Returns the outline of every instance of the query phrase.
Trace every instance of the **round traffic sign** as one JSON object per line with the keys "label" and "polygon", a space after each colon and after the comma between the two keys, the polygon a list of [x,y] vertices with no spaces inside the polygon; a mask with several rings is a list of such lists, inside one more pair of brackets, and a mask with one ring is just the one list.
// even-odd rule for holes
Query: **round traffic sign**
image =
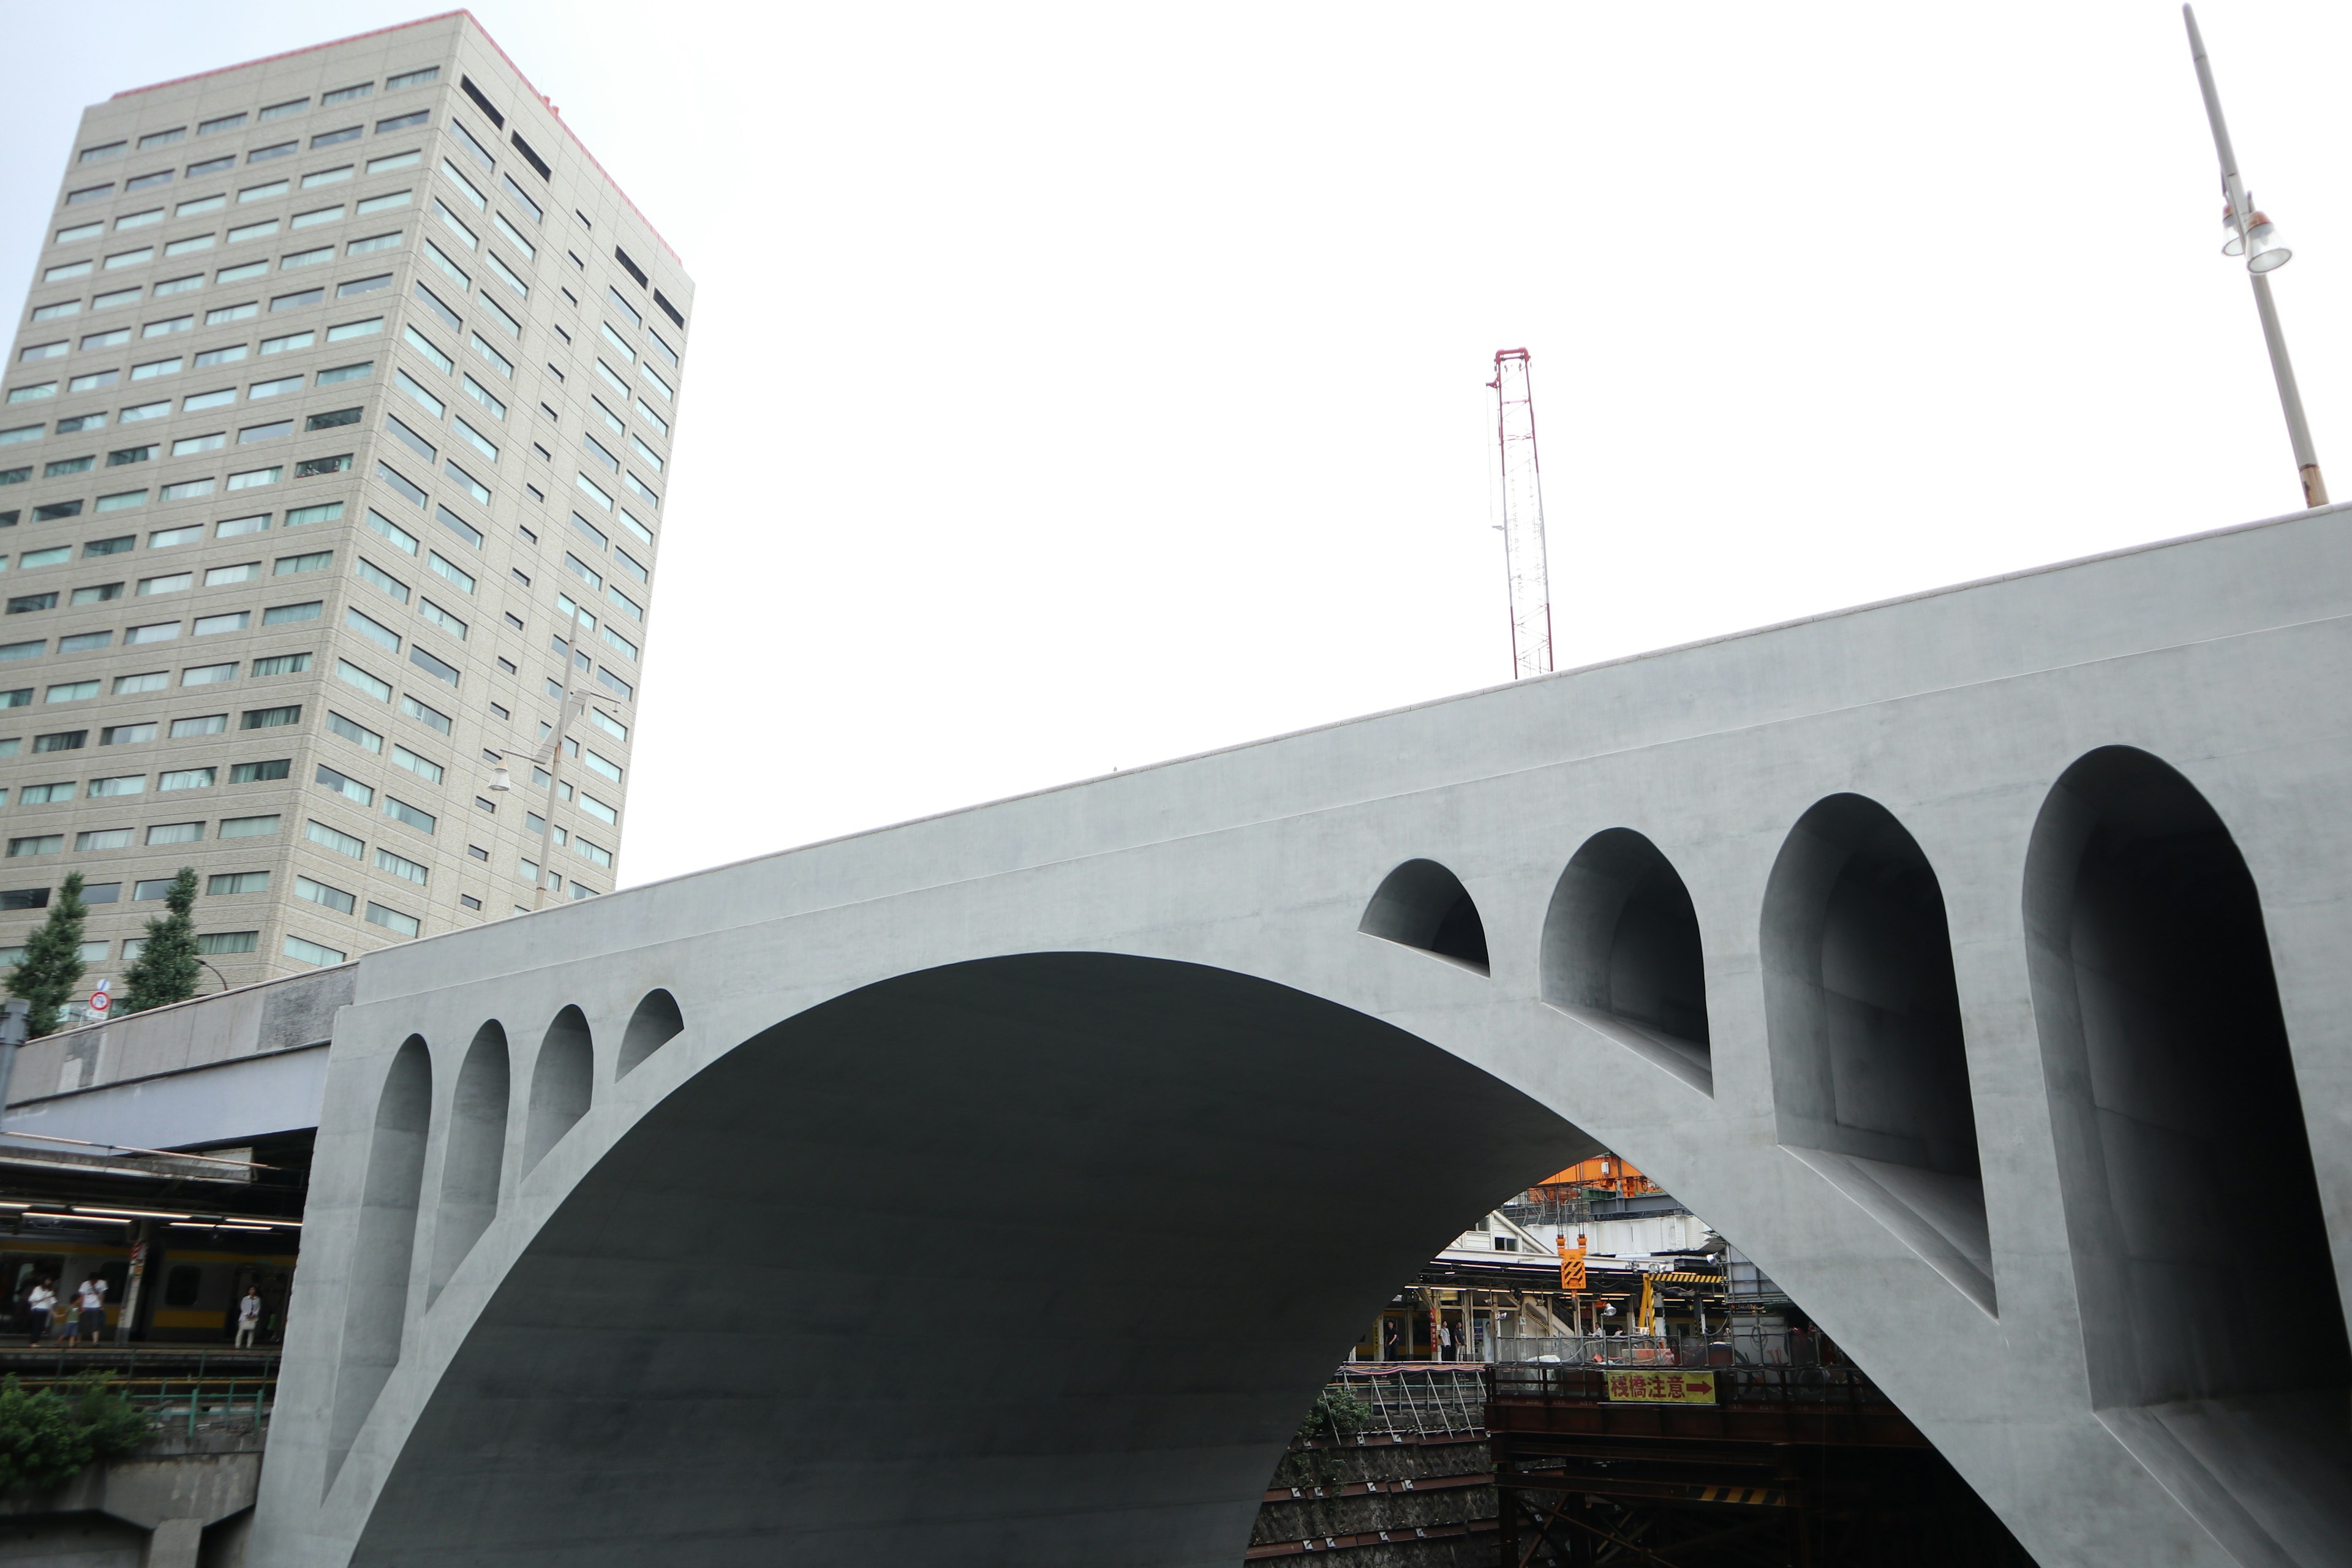
{"label": "round traffic sign", "polygon": [[100,990],[92,993],[89,999],[89,1006],[93,1013],[102,1015],[106,1013],[110,1005],[110,997],[108,992]]}

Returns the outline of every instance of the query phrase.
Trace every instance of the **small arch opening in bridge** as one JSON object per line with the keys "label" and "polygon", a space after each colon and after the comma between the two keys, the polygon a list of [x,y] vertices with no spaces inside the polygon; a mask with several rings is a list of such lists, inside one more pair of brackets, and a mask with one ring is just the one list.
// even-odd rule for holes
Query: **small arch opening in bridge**
{"label": "small arch opening in bridge", "polygon": [[1592,837],[1578,850],[1556,885],[1543,930],[1540,967],[1543,1000],[1628,1047],[1704,1092],[1712,1093],[1711,1051],[1703,952],[1696,909],[1685,881],[1650,839],[1629,828],[1611,828]]}
{"label": "small arch opening in bridge", "polygon": [[508,1041],[501,1025],[492,1020],[479,1027],[459,1068],[449,1112],[449,1126],[444,1152],[425,1303],[428,1310],[497,1214],[509,1116],[510,1068]]}
{"label": "small arch opening in bridge", "polygon": [[656,988],[640,1001],[627,1026],[619,1050],[614,1077],[625,1078],[653,1053],[684,1029],[684,1022],[674,995],[666,988]]}
{"label": "small arch opening in bridge", "polygon": [[560,1012],[544,1037],[534,1066],[527,1116],[522,1169],[527,1174],[589,1110],[593,1100],[593,1061],[592,1036],[584,1016],[576,1005],[567,1005]]}
{"label": "small arch opening in bridge", "polygon": [[[2352,1507],[2316,1518],[2321,1499],[2352,1500],[2352,1451],[2343,1422],[2352,1357],[2258,889],[2229,828],[2202,794],[2175,769],[2147,752],[2120,745],[2088,752],[2060,776],[2034,825],[2023,889],[2029,963],[2094,1400],[2127,1436],[2158,1423],[2179,1440],[2132,1444],[2155,1468],[2186,1455],[2248,1466],[2248,1476],[2221,1478],[2278,1538],[2352,1538]],[[2184,1499],[2210,1491],[2210,1480],[2166,1480]]]}
{"label": "small arch opening in bridge", "polygon": [[411,1036],[395,1053],[377,1100],[352,1246],[330,1432],[326,1482],[331,1486],[363,1421],[400,1359],[432,1103],[432,1071],[429,1049],[422,1037]]}
{"label": "small arch opening in bridge", "polygon": [[1779,1140],[1872,1214],[1990,1313],[1995,1309],[1994,1280],[1964,1035],[1944,900],[1936,873],[1915,838],[1883,805],[1857,795],[1840,794],[1819,801],[1792,827],[1769,878],[1759,935]]}
{"label": "small arch opening in bridge", "polygon": [[1491,972],[1484,924],[1472,897],[1454,873],[1432,859],[1412,859],[1399,866],[1382,879],[1358,928],[1364,933],[1419,950],[1485,975]]}

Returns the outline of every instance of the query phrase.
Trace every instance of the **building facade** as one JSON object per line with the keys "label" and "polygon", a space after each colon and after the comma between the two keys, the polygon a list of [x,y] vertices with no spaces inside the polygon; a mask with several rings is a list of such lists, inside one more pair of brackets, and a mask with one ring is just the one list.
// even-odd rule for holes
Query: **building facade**
{"label": "building facade", "polygon": [[[473,18],[457,13],[119,95],[84,111],[9,358],[0,423],[0,961],[11,961],[68,871],[84,876],[89,976],[119,974],[178,867],[199,872],[202,944],[223,982],[240,984],[614,887],[693,287],[676,256]],[[514,788],[490,788],[502,759]]]}

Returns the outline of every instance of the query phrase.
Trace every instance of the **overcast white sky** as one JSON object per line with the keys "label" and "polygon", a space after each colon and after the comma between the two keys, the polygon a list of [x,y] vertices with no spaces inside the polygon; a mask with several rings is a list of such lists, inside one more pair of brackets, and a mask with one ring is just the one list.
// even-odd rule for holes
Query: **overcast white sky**
{"label": "overcast white sky", "polygon": [[[474,11],[679,251],[699,289],[643,701],[624,872],[631,884],[1000,795],[1498,682],[1510,671],[1500,539],[1489,521],[1492,353],[1524,343],[1533,358],[1561,667],[2293,509],[2300,498],[2242,265],[2221,258],[2216,171],[2175,5],[1872,6],[663,5],[492,0]],[[2323,460],[2352,496],[2351,7],[2214,0],[2200,12],[2252,185],[2299,255],[2276,282]],[[0,300],[17,310],[79,108],[116,90],[425,15],[423,5],[176,3],[8,8],[15,84],[0,103]]]}

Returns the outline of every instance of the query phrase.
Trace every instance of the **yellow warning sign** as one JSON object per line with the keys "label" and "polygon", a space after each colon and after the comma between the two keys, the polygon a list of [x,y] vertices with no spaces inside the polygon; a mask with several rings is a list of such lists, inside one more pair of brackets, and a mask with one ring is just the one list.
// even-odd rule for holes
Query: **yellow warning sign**
{"label": "yellow warning sign", "polygon": [[1697,1405],[1714,1405],[1717,1402],[1716,1380],[1712,1372],[1607,1370],[1605,1374],[1608,1400],[1619,1403]]}

